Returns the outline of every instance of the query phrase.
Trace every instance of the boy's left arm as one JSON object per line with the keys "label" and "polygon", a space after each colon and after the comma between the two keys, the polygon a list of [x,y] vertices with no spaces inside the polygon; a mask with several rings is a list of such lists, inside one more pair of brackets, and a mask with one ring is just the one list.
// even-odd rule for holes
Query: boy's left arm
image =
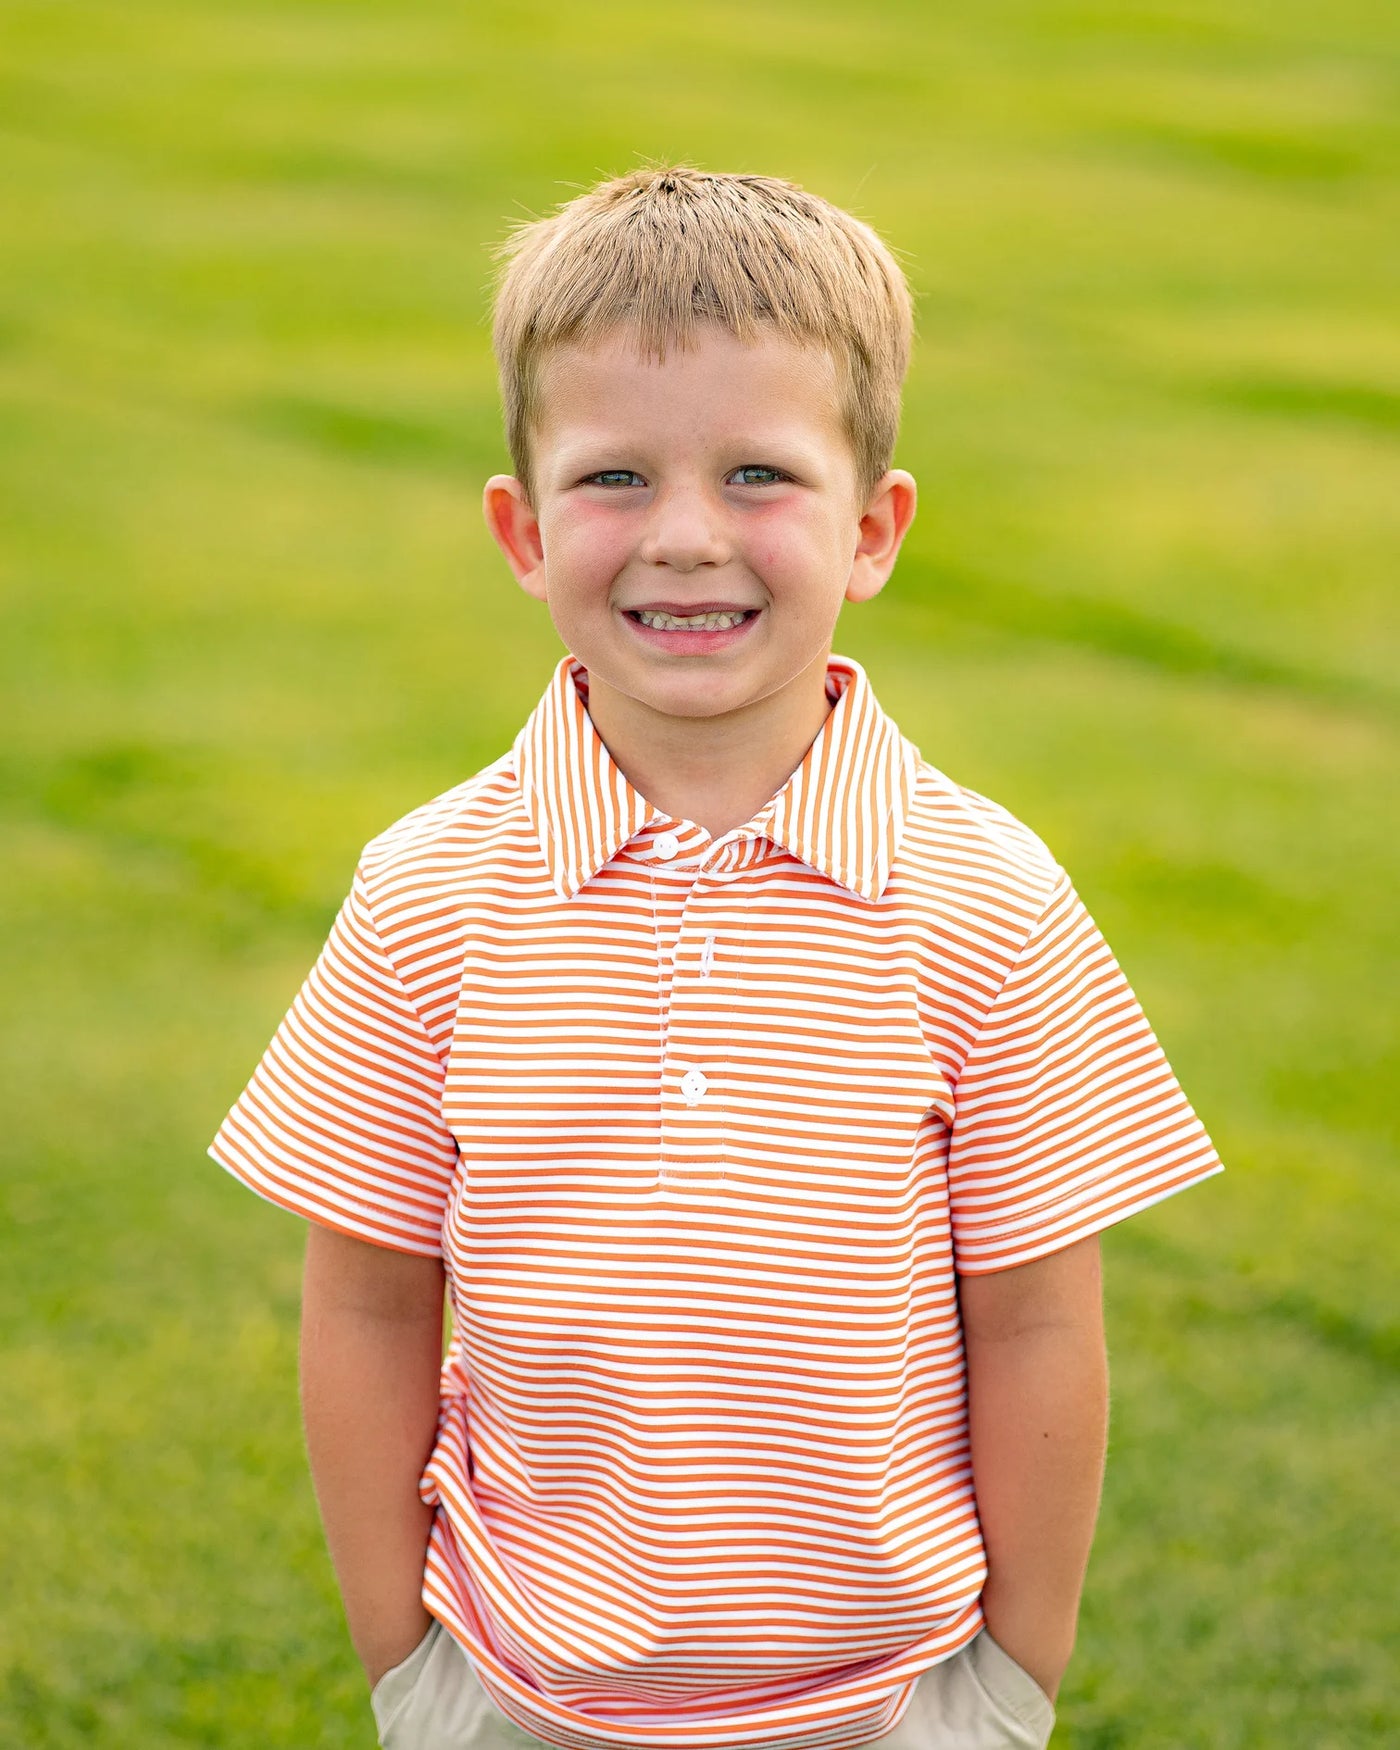
{"label": "boy's left arm", "polygon": [[1098,1238],[1094,1236],[1039,1260],[997,1272],[959,1277],[959,1292],[966,1351],[973,1478],[989,1569],[982,1600],[988,1632],[1054,1698],[1073,1649],[1078,1611],[1101,1491],[1107,1431],[1108,1393]]}

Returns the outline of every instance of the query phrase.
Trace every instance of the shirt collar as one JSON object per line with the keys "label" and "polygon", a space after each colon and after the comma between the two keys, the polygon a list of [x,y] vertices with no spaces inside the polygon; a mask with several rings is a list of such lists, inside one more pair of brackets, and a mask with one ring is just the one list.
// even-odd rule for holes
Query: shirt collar
{"label": "shirt collar", "polygon": [[[837,693],[836,703],[796,772],[743,831],[764,836],[842,887],[873,903],[887,884],[907,819],[920,754],[881,709],[863,669],[853,659],[832,655],[828,665],[828,691]],[[627,780],[594,729],[576,681],[585,672],[575,658],[565,657],[514,744],[513,763],[525,805],[559,895],[571,899],[631,838],[661,816]]]}

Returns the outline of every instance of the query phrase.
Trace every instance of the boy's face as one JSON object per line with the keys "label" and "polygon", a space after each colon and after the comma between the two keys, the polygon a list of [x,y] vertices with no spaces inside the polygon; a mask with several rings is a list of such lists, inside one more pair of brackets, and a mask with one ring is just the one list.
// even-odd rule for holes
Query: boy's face
{"label": "boy's face", "polygon": [[486,518],[524,589],[546,602],[561,640],[589,671],[591,689],[600,685],[667,719],[713,717],[824,689],[826,662],[841,603],[873,597],[887,578],[913,511],[913,479],[892,471],[863,502],[852,447],[839,421],[836,367],[827,353],[771,335],[747,346],[719,327],[703,327],[690,349],[673,349],[663,362],[640,356],[625,329],[592,346],[559,348],[541,366],[541,422],[534,438],[534,502],[510,477],[496,476],[486,487]]}

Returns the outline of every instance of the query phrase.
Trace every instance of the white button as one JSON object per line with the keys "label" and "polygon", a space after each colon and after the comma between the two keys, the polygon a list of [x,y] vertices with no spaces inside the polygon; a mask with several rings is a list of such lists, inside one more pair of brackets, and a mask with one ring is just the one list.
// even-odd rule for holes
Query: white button
{"label": "white button", "polygon": [[674,833],[664,832],[657,835],[653,843],[653,851],[657,858],[668,861],[676,857],[680,848],[680,841]]}
{"label": "white button", "polygon": [[692,1068],[682,1076],[680,1084],[682,1093],[687,1104],[692,1105],[698,1104],[703,1098],[708,1088],[707,1078],[702,1071]]}

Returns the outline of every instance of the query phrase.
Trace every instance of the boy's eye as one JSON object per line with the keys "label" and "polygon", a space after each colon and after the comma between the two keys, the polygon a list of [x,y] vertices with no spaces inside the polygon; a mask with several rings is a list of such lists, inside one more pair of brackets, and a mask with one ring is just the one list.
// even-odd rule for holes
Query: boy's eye
{"label": "boy's eye", "polygon": [[743,466],[737,469],[733,477],[738,484],[753,486],[773,483],[785,478],[779,470],[765,465],[752,464]]}
{"label": "boy's eye", "polygon": [[609,487],[626,486],[636,483],[641,483],[641,477],[632,470],[614,469],[616,470],[604,470],[587,477],[586,484],[597,484]]}

